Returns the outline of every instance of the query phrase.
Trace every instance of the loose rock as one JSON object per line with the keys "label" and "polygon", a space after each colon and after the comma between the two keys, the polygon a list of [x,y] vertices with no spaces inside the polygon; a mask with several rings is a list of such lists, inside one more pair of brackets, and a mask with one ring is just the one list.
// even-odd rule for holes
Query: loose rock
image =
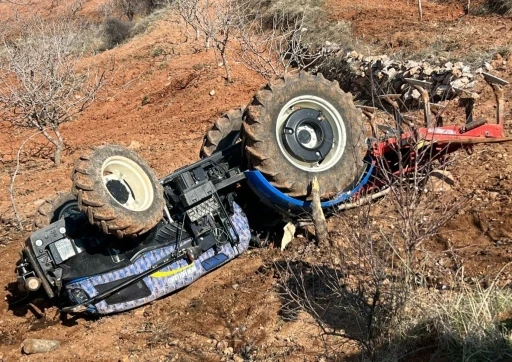
{"label": "loose rock", "polygon": [[23,341],[22,346],[22,350],[25,354],[46,353],[54,350],[60,346],[61,342],[57,340],[33,339],[27,339]]}

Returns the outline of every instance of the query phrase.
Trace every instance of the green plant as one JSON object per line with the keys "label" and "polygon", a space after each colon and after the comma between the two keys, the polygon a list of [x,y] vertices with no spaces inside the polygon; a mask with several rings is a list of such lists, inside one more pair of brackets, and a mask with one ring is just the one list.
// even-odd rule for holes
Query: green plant
{"label": "green plant", "polygon": [[151,52],[151,56],[153,57],[157,57],[163,54],[165,54],[165,50],[161,47],[155,47]]}

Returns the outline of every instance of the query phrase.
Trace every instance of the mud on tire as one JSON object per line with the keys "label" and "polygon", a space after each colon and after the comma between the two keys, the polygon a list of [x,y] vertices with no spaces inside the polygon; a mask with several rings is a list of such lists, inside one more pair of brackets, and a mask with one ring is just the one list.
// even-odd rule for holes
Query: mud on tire
{"label": "mud on tire", "polygon": [[200,158],[210,157],[213,153],[218,152],[234,144],[239,139],[243,120],[243,116],[245,111],[245,107],[234,109],[227,112],[222,115],[216,120],[211,128],[204,137],[203,144],[200,151]]}
{"label": "mud on tire", "polygon": [[101,228],[104,233],[115,235],[120,238],[127,236],[137,236],[150,230],[162,219],[164,206],[163,189],[154,172],[147,163],[134,152],[118,145],[106,145],[94,149],[83,155],[76,161],[72,175],[73,186],[72,191],[77,198],[79,209],[88,216],[89,222]]}
{"label": "mud on tire", "polygon": [[293,75],[288,75],[269,84],[258,91],[248,108],[243,127],[244,145],[250,168],[259,170],[276,187],[293,197],[308,197],[309,186],[314,175],[318,177],[321,189],[320,193],[323,198],[329,197],[354,185],[361,177],[363,170],[363,159],[367,150],[363,129],[361,112],[355,108],[351,95],[343,92],[337,82],[328,81],[320,74],[316,76],[303,72]]}
{"label": "mud on tire", "polygon": [[46,200],[37,210],[34,216],[34,229],[41,228],[47,226],[63,217],[80,212],[78,206],[76,196],[69,192],[58,193],[55,198]]}

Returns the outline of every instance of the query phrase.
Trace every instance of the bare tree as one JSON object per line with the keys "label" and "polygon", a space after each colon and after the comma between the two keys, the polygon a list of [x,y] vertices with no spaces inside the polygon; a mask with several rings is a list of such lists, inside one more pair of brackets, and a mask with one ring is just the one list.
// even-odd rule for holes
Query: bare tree
{"label": "bare tree", "polygon": [[98,72],[97,68],[79,63],[85,54],[84,31],[79,25],[68,22],[46,22],[40,19],[32,19],[29,23],[17,24],[20,28],[16,38],[8,39],[5,35],[0,50],[0,106],[5,116],[16,126],[34,128],[38,130],[55,146],[54,161],[56,165],[60,164],[64,141],[58,127],[87,108],[95,98],[96,94],[105,82],[105,72]]}
{"label": "bare tree", "polygon": [[188,41],[188,26],[192,27],[195,33],[195,40],[198,40],[200,35],[200,30],[196,22],[196,18],[198,9],[199,0],[177,0],[173,1],[171,0],[167,0],[167,5],[172,6],[176,9],[177,13],[182,17],[186,24],[186,35]]}
{"label": "bare tree", "polygon": [[283,76],[291,67],[297,67],[301,69],[305,69],[316,63],[323,55],[321,51],[313,51],[304,44],[304,35],[308,31],[304,26],[305,14],[301,12],[292,15],[281,12],[273,15],[270,27],[259,10],[240,8],[237,19],[237,36],[240,44],[239,55],[242,62],[248,68],[257,72],[267,78]]}
{"label": "bare tree", "polygon": [[230,67],[227,55],[228,44],[232,39],[236,21],[236,15],[238,11],[239,3],[235,0],[221,0],[217,1],[211,0],[204,0],[198,3],[195,22],[197,26],[205,35],[205,46],[208,50],[210,43],[210,39],[213,43],[214,47],[214,51],[219,53],[226,73],[226,81],[232,83]]}
{"label": "bare tree", "polygon": [[226,74],[226,78],[229,83],[232,82],[230,67],[227,54],[228,46],[233,37],[236,26],[236,16],[240,7],[242,2],[234,0],[177,0],[175,4],[175,8],[185,22],[189,25],[196,31],[196,37],[199,31],[204,34],[205,40],[205,47],[208,51],[210,47],[210,43],[213,43],[215,56],[220,55]]}

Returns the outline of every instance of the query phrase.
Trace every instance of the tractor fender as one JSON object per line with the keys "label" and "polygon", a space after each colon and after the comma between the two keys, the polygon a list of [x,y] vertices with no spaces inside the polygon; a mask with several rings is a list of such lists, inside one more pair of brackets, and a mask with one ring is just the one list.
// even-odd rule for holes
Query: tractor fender
{"label": "tractor fender", "polygon": [[[259,170],[249,170],[244,172],[249,186],[253,192],[257,195],[264,204],[275,209],[280,212],[283,212],[291,216],[297,216],[311,210],[311,201],[301,200],[291,197],[282,192],[271,184]],[[366,169],[358,183],[353,188],[342,192],[332,199],[321,203],[323,209],[329,209],[348,200],[358,192],[368,183],[374,169],[374,163],[369,156],[365,158]]]}

